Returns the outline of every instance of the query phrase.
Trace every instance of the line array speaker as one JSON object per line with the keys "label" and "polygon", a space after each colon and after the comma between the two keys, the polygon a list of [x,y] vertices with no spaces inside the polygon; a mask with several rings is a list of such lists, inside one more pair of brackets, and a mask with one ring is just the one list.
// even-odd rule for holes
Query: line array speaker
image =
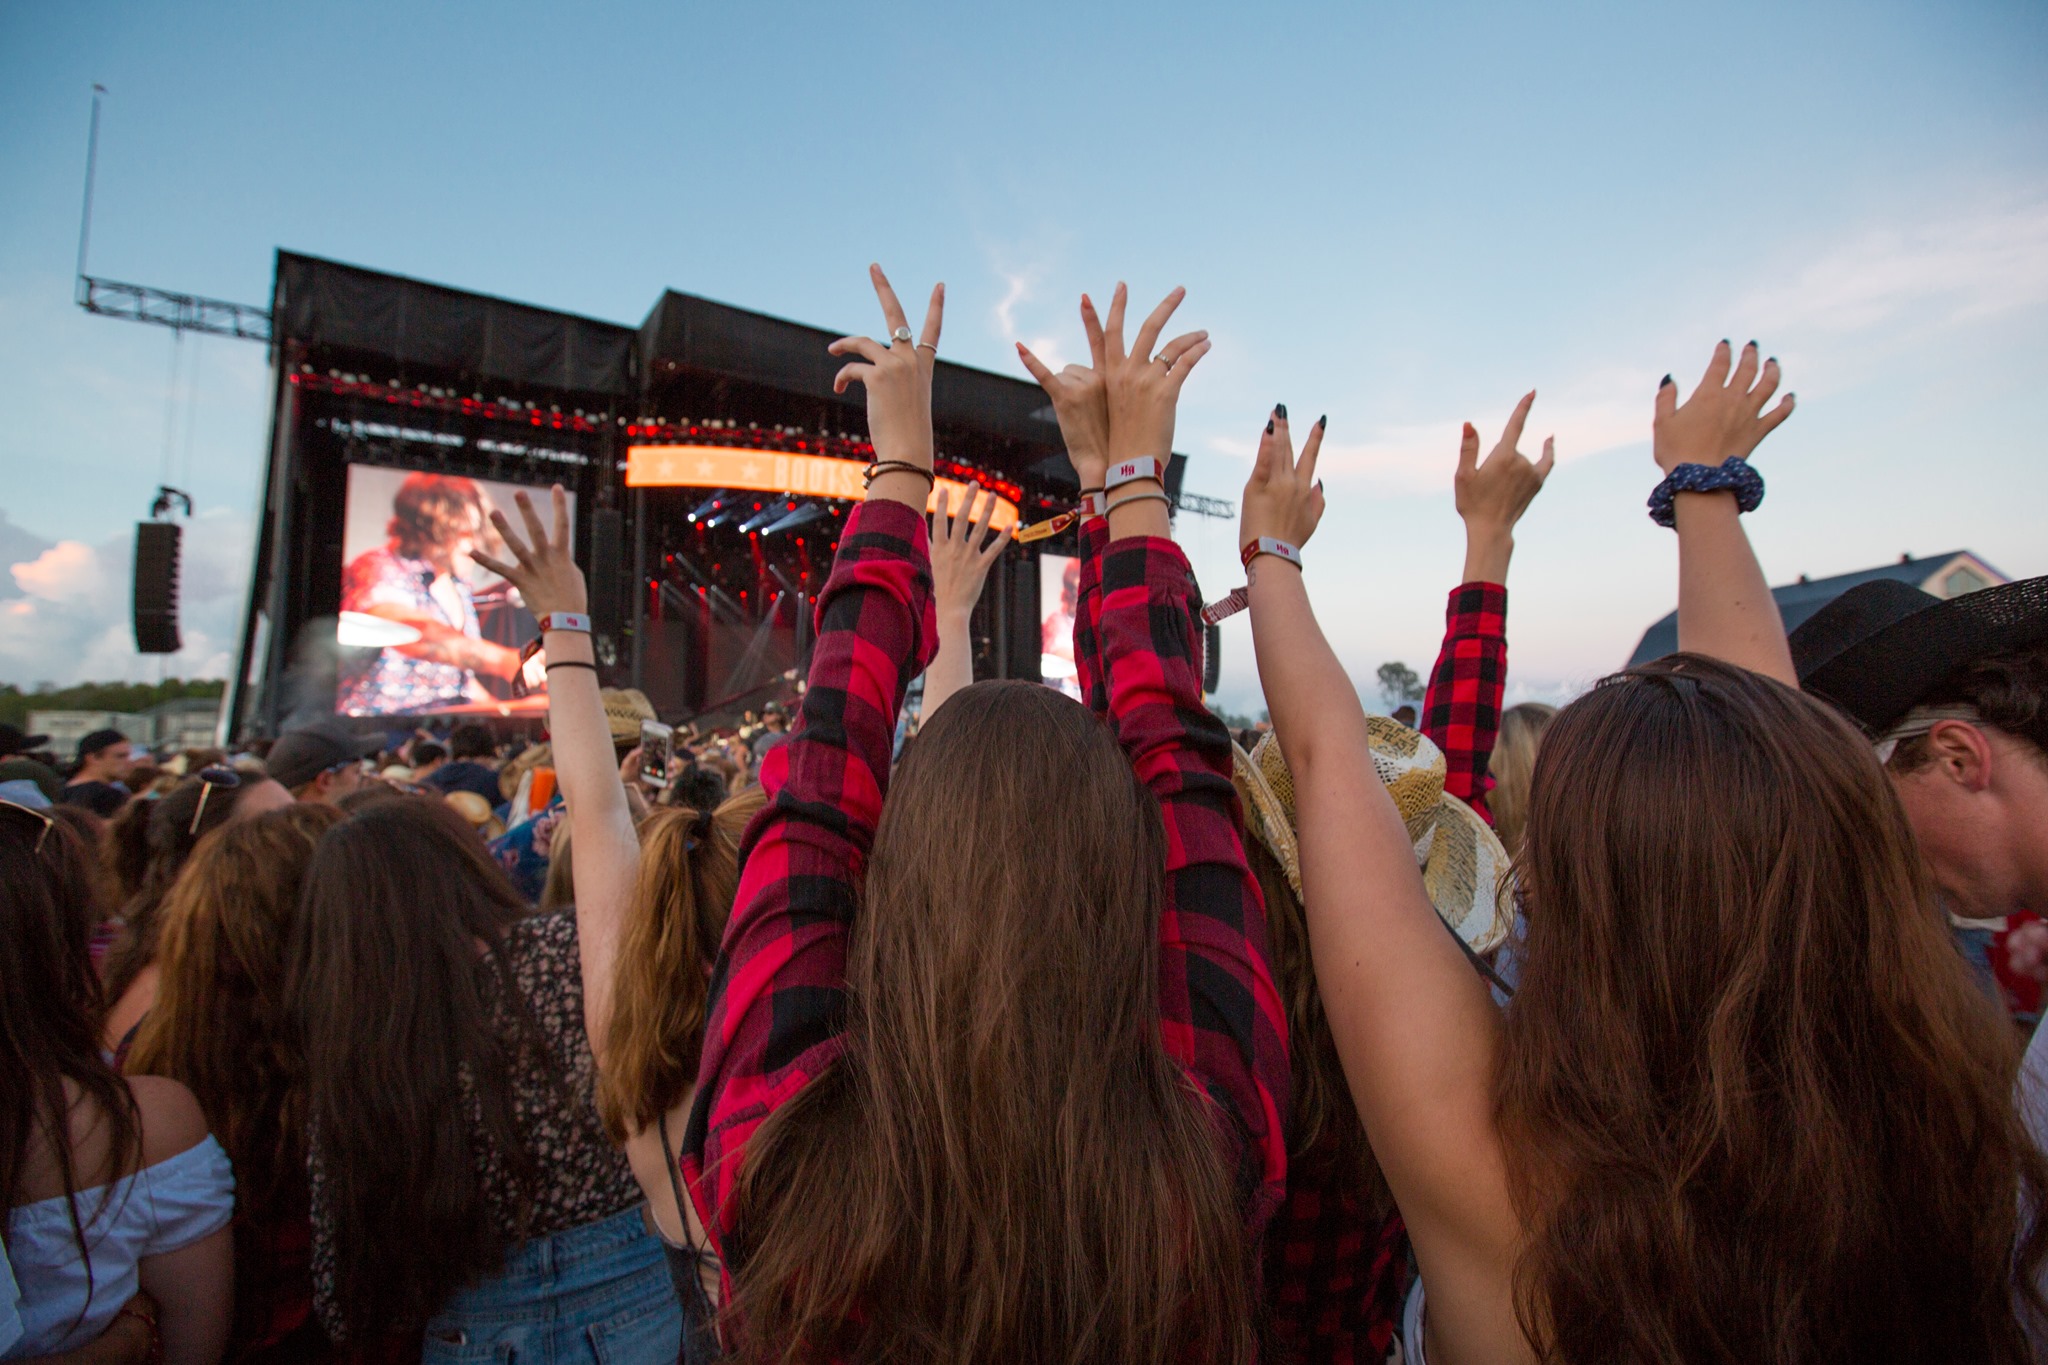
{"label": "line array speaker", "polygon": [[133,563],[132,619],[137,651],[146,654],[176,654],[182,647],[178,622],[178,597],[181,529],[175,522],[138,522]]}

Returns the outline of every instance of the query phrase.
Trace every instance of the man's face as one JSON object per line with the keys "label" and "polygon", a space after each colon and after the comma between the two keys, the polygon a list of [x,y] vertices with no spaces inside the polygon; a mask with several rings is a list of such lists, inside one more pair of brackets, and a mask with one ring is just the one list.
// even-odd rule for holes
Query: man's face
{"label": "man's face", "polygon": [[2048,784],[2048,767],[2024,742],[1988,728],[1946,722],[1929,738],[1934,760],[1908,774],[1889,773],[1927,868],[1952,913],[1967,918],[1990,920],[2021,909],[2048,910]]}
{"label": "man's face", "polygon": [[430,552],[435,567],[444,573],[467,572],[470,565],[470,555],[478,547],[482,534],[483,521],[480,511],[474,504],[462,503],[448,508],[436,517],[436,540]]}
{"label": "man's face", "polygon": [[133,767],[132,752],[130,742],[123,740],[102,748],[89,757],[83,766],[90,780],[113,782],[123,780]]}

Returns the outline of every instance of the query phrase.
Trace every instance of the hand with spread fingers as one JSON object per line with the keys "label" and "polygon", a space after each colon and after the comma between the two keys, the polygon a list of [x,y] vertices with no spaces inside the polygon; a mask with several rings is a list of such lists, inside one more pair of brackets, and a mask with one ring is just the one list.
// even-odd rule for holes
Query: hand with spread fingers
{"label": "hand with spread fingers", "polygon": [[934,602],[943,640],[949,620],[966,621],[979,599],[990,568],[1011,542],[1012,527],[990,535],[989,526],[999,499],[992,490],[977,488],[970,490],[955,508],[950,491],[941,488],[930,524]]}
{"label": "hand with spread fingers", "polygon": [[913,339],[902,305],[879,265],[870,265],[870,275],[889,330],[888,344],[863,336],[847,336],[832,343],[828,350],[835,356],[857,356],[835,375],[834,392],[843,394],[850,383],[861,383],[866,391],[870,439],[877,463],[894,463],[912,467],[879,471],[869,487],[869,496],[899,500],[923,510],[928,501],[929,481],[912,470],[931,471],[934,447],[931,413],[931,389],[944,304],[944,284],[934,286],[920,336]]}
{"label": "hand with spread fingers", "polygon": [[1775,357],[1761,360],[1758,344],[1751,340],[1736,357],[1725,339],[1717,345],[1702,380],[1689,399],[1680,404],[1677,387],[1668,374],[1657,392],[1653,430],[1653,455],[1660,469],[1668,475],[1680,464],[1718,465],[1730,458],[1747,459],[1756,446],[1791,415],[1796,399],[1790,392],[1767,412],[1763,410],[1781,383],[1780,367]]}
{"label": "hand with spread fingers", "polygon": [[544,527],[527,491],[518,491],[514,497],[528,536],[524,542],[501,511],[492,510],[491,519],[516,563],[507,565],[477,551],[471,551],[471,558],[482,567],[500,576],[518,590],[528,609],[538,617],[554,612],[584,613],[588,599],[584,575],[572,556],[567,494],[559,483],[551,489],[553,532]]}
{"label": "hand with spread fingers", "polygon": [[1155,354],[1152,349],[1186,293],[1182,287],[1173,289],[1140,326],[1129,353],[1125,352],[1123,331],[1128,289],[1121,283],[1116,288],[1102,335],[1100,367],[1105,384],[1109,424],[1109,465],[1151,456],[1164,464],[1171,456],[1178,398],[1187,376],[1212,346],[1204,330],[1176,336]]}
{"label": "hand with spread fingers", "polygon": [[1315,532],[1325,509],[1325,500],[1316,467],[1327,424],[1326,416],[1314,423],[1296,459],[1285,406],[1275,408],[1260,441],[1254,468],[1244,490],[1240,523],[1240,547],[1249,546],[1262,537],[1271,537],[1300,549]]}
{"label": "hand with spread fingers", "polygon": [[1091,353],[1091,365],[1068,364],[1056,374],[1022,342],[1016,343],[1020,359],[1051,400],[1070,459],[1083,490],[1100,490],[1109,460],[1109,414],[1105,382],[1105,339],[1103,326],[1090,297],[1082,295],[1081,314]]}
{"label": "hand with spread fingers", "polygon": [[1547,480],[1555,463],[1555,437],[1545,437],[1541,459],[1533,462],[1517,449],[1536,395],[1533,390],[1522,399],[1510,417],[1500,439],[1483,462],[1479,459],[1480,435],[1471,423],[1464,424],[1454,488],[1455,506],[1467,529],[1467,558],[1462,582],[1504,583],[1514,544],[1512,531]]}
{"label": "hand with spread fingers", "polygon": [[921,717],[928,721],[951,695],[973,683],[971,616],[992,565],[1011,541],[1012,529],[990,535],[988,527],[999,499],[992,490],[975,489],[955,508],[951,493],[941,488],[930,526],[931,558],[939,649],[926,670]]}

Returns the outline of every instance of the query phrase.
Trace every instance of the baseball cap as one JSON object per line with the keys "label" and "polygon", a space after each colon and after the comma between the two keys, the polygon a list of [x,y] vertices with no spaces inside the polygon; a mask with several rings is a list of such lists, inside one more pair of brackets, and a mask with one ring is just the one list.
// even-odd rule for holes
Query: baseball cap
{"label": "baseball cap", "polygon": [[310,782],[321,773],[344,763],[376,754],[382,747],[382,737],[376,734],[360,735],[338,720],[324,719],[282,733],[271,748],[265,763],[269,776],[287,788],[296,788]]}

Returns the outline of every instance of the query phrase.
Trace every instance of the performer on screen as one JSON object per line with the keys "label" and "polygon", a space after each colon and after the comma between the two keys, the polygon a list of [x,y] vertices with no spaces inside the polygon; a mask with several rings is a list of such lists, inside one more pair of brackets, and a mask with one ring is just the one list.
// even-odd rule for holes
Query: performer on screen
{"label": "performer on screen", "polygon": [[412,644],[385,647],[358,664],[344,654],[336,709],[351,715],[398,714],[493,700],[476,675],[512,679],[519,667],[517,650],[482,639],[473,593],[465,576],[471,551],[488,533],[482,497],[471,479],[415,472],[407,476],[394,496],[386,544],[360,554],[344,568],[341,609],[379,616],[419,630],[420,638]]}

